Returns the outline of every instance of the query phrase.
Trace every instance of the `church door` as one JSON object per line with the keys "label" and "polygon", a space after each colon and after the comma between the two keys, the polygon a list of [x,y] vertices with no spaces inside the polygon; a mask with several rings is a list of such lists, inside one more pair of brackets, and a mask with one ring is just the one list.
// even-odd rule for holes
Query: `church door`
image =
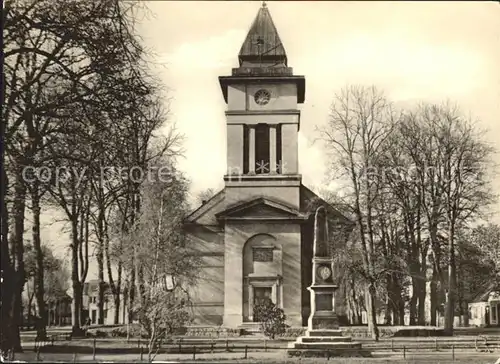
{"label": "church door", "polygon": [[254,295],[253,310],[254,308],[253,317],[253,321],[256,322],[260,321],[259,316],[259,314],[254,310],[259,307],[259,305],[263,304],[267,301],[272,301],[272,287],[254,287]]}
{"label": "church door", "polygon": [[272,287],[254,287],[254,306],[264,303],[267,299],[272,300]]}

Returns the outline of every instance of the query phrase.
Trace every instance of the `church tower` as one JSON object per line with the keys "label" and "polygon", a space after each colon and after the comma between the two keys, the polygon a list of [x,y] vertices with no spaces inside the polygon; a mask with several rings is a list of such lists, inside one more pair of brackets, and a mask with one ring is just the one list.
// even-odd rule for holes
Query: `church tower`
{"label": "church tower", "polygon": [[226,118],[227,124],[227,173],[224,178],[229,198],[241,199],[242,196],[266,196],[282,200],[297,208],[299,204],[299,190],[301,179],[298,169],[298,134],[300,122],[300,112],[297,105],[304,102],[305,90],[305,77],[293,75],[293,69],[289,67],[285,50],[265,2],[260,9],[242,45],[239,55],[239,67],[232,70],[232,75],[219,77],[224,98],[227,104]]}
{"label": "church tower", "polygon": [[[232,69],[232,75],[219,77],[224,98],[227,104],[226,118],[227,124],[227,173],[224,178],[227,204],[254,200],[255,207],[245,212],[246,225],[242,228],[248,230],[250,240],[242,244],[237,237],[242,229],[241,220],[225,219],[225,261],[243,260],[242,274],[235,274],[235,268],[226,264],[225,287],[225,310],[224,323],[231,326],[238,322],[251,322],[257,320],[253,315],[253,310],[259,299],[270,298],[289,315],[289,319],[297,325],[301,325],[301,284],[300,280],[301,232],[300,224],[305,218],[299,213],[301,176],[298,172],[298,134],[300,122],[299,104],[304,102],[305,80],[303,76],[294,76],[284,48],[265,2],[254,20],[239,52],[239,67]],[[242,283],[242,294],[232,288]],[[234,314],[231,307],[235,307]]]}
{"label": "church tower", "polygon": [[298,167],[298,135],[300,124],[300,112],[297,106],[305,101],[305,77],[295,75],[289,66],[286,52],[267,7],[263,4],[251,26],[238,55],[239,67],[232,69],[231,75],[218,77],[223,97],[228,107],[225,112],[227,131],[227,171],[224,177],[225,187],[185,218],[185,227],[197,256],[201,258],[199,278],[191,293],[195,323],[206,325],[220,325],[233,328],[259,327],[256,306],[268,299],[285,311],[288,324],[295,327],[306,325],[310,310],[310,294],[307,289],[312,283],[311,264],[314,226],[311,214],[319,203],[325,205],[330,215],[342,220],[341,216],[310,190],[302,185]]}

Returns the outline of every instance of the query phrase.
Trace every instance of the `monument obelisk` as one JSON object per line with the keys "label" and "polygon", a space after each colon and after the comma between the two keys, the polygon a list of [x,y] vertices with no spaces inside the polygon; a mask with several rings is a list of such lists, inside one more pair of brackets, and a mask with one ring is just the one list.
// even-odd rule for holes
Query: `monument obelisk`
{"label": "monument obelisk", "polygon": [[316,209],[314,219],[314,233],[312,267],[312,283],[309,287],[311,310],[308,320],[308,328],[305,336],[300,337],[294,342],[289,344],[288,356],[308,356],[312,357],[335,356],[371,356],[368,351],[362,350],[361,343],[353,342],[351,337],[342,336],[335,310],[335,292],[338,288],[333,276],[333,255],[331,251],[328,233],[328,219],[325,207],[321,206]]}
{"label": "monument obelisk", "polygon": [[310,292],[311,312],[308,320],[308,331],[320,330],[338,330],[338,321],[335,309],[335,292],[338,288],[333,279],[333,258],[329,251],[328,240],[328,226],[325,207],[320,206],[315,213],[315,218],[312,266],[312,284],[308,289]]}

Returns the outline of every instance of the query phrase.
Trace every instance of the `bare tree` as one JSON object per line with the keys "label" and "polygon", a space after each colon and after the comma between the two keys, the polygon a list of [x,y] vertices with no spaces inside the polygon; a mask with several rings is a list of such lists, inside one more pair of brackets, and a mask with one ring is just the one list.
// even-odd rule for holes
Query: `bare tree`
{"label": "bare tree", "polygon": [[[414,163],[417,181],[420,187],[422,209],[424,213],[433,260],[435,276],[433,280],[439,278],[442,287],[446,286],[445,295],[446,310],[445,319],[445,330],[452,335],[455,312],[456,288],[456,241],[457,231],[479,215],[492,201],[489,184],[488,168],[490,161],[491,148],[484,142],[472,123],[461,115],[458,109],[449,104],[431,105],[422,104],[414,111],[407,114],[401,130],[402,137],[405,144],[404,150],[411,158]],[[435,284],[431,291],[431,322],[435,324],[436,299]],[[444,262],[449,270],[446,274],[443,268]]]}
{"label": "bare tree", "polygon": [[[126,112],[134,99],[130,96],[135,92],[136,96],[147,91],[147,78],[138,75],[144,69],[142,59],[144,52],[135,34],[135,22],[137,2],[122,2],[115,0],[96,2],[84,0],[70,1],[27,0],[7,3],[5,21],[5,64],[4,101],[2,130],[7,141],[7,152],[11,166],[12,178],[7,178],[7,173],[2,173],[2,182],[11,182],[13,196],[12,213],[14,220],[11,237],[13,262],[4,258],[5,270],[11,277],[2,301],[10,312],[6,317],[7,326],[15,329],[2,331],[2,351],[10,348],[21,349],[16,321],[19,317],[20,297],[23,285],[23,236],[27,187],[21,175],[26,168],[37,166],[40,161],[48,162],[50,166],[63,167],[62,159],[74,161],[86,153],[68,153],[64,149],[48,145],[72,139],[71,147],[84,145],[88,139],[77,139],[74,135],[85,135],[90,125],[84,121],[94,118],[101,125],[105,111],[114,116],[111,120],[116,120],[118,112]],[[86,261],[84,253],[79,254],[78,243],[73,239],[73,261]],[[29,186],[34,204],[34,213],[38,214],[38,186]],[[89,234],[85,223],[79,224],[80,236],[86,242]],[[79,274],[81,280],[86,276],[86,268],[73,274],[74,280]],[[84,205],[89,205],[90,199],[83,194]],[[71,211],[73,221],[81,211]],[[137,87],[130,89],[130,80],[134,80]],[[2,238],[3,249],[8,249],[6,241]],[[89,167],[88,160],[87,165],[79,159],[80,166]],[[128,77],[123,77],[124,70],[128,70]],[[59,203],[63,195],[58,191]],[[42,147],[47,153],[41,156]],[[93,130],[101,129],[94,124]],[[123,92],[127,87],[129,92]],[[80,246],[86,246],[84,241]]]}
{"label": "bare tree", "polygon": [[197,196],[197,201],[199,204],[203,204],[210,200],[216,193],[214,189],[213,188],[209,188],[199,192]]}
{"label": "bare tree", "polygon": [[381,266],[380,256],[377,251],[375,220],[376,216],[375,203],[381,190],[379,178],[368,175],[373,167],[378,165],[378,160],[382,154],[397,117],[390,104],[387,100],[375,87],[367,88],[354,86],[345,88],[336,96],[332,104],[329,122],[327,126],[320,131],[322,138],[332,153],[330,165],[334,173],[342,173],[347,180],[354,204],[353,208],[358,230],[363,264],[363,277],[366,283],[366,303],[369,329],[373,339],[378,340],[379,334],[376,318],[376,287],[385,271]]}
{"label": "bare tree", "polygon": [[175,172],[173,167],[169,166],[172,175],[165,180],[165,175],[152,181],[146,181],[141,185],[142,209],[134,228],[125,238],[124,261],[129,262],[134,258],[137,273],[136,282],[138,295],[134,306],[134,310],[142,326],[148,335],[149,339],[148,352],[150,359],[154,349],[164,340],[166,335],[172,334],[174,329],[186,323],[189,317],[185,309],[189,297],[186,290],[187,286],[193,284],[196,274],[196,258],[192,256],[191,252],[185,242],[185,237],[182,227],[182,221],[188,209],[187,198],[187,183],[180,173]]}

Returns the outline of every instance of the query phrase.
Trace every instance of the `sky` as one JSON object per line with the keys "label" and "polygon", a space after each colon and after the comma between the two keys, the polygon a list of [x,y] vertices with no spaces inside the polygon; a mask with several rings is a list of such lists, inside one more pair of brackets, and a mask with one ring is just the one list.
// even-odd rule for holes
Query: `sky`
{"label": "sky", "polygon": [[[488,141],[498,147],[500,134],[500,3],[475,1],[465,2],[386,2],[366,1],[360,2],[268,1],[267,5],[287,53],[289,66],[293,67],[294,74],[306,77],[306,100],[302,106],[301,127],[299,135],[299,166],[305,186],[316,188],[326,184],[324,152],[315,140],[315,128],[326,122],[333,95],[348,84],[375,85],[398,105],[406,107],[420,101],[437,102],[452,100],[487,130]],[[138,30],[152,56],[153,70],[168,90],[171,120],[185,137],[184,145],[185,155],[179,162],[180,167],[192,181],[192,196],[207,188],[222,189],[226,163],[225,105],[218,81],[218,76],[231,74],[231,68],[237,66],[237,55],[251,24],[262,3],[258,1],[148,1],[146,11],[141,12]],[[60,240],[52,225],[43,231],[48,238]],[[500,177],[494,181],[495,190],[500,191]],[[496,162],[500,162],[500,156],[495,156]]]}
{"label": "sky", "polygon": [[[500,3],[488,2],[300,2],[270,1],[267,5],[287,53],[289,64],[296,74],[306,76],[306,101],[302,108],[300,139],[300,168],[305,185],[318,186],[324,184],[325,166],[321,147],[315,143],[315,128],[327,120],[330,103],[335,93],[348,84],[374,85],[381,89],[396,103],[405,106],[420,101],[440,102],[448,99],[458,103],[464,111],[481,120],[484,127],[490,129],[491,142],[496,142],[495,136],[500,134],[499,118],[500,114]],[[187,2],[151,1],[139,27],[143,39],[154,55],[155,71],[169,90],[171,101],[171,119],[185,136],[185,157],[179,164],[191,179],[193,194],[206,188],[222,188],[226,162],[225,106],[217,77],[230,74],[231,68],[237,66],[237,54],[262,2],[254,1],[225,1]]]}

